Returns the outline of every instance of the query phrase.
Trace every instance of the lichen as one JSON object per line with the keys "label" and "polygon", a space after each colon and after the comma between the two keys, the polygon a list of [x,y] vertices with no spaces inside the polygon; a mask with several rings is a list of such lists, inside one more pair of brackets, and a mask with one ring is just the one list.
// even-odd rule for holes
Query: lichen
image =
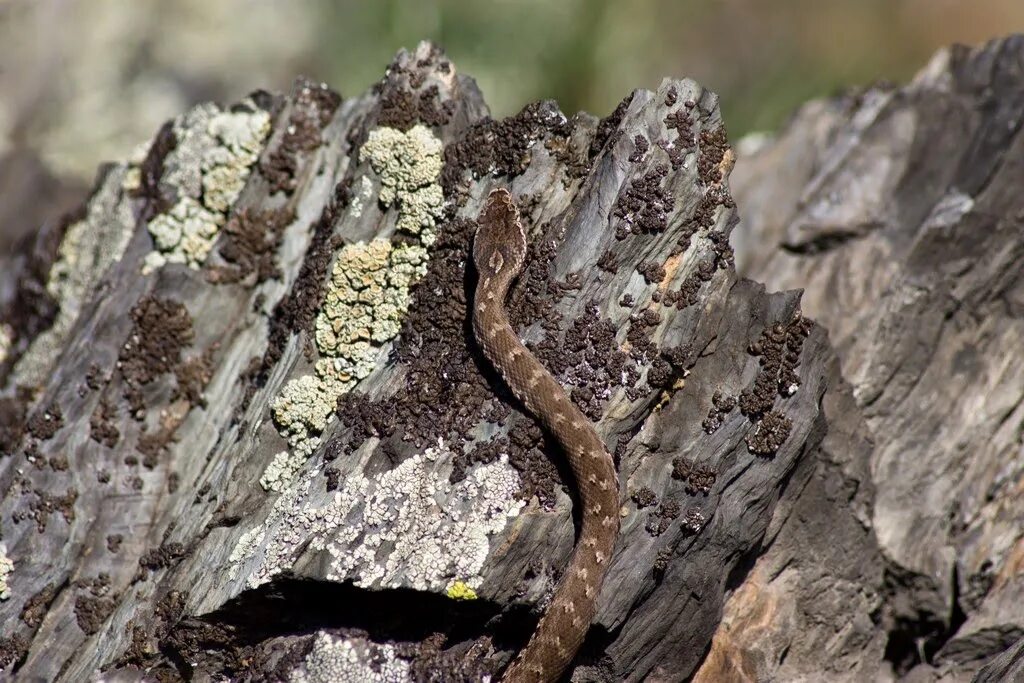
{"label": "lichen", "polygon": [[50,328],[36,337],[15,368],[14,383],[27,385],[38,385],[46,379],[50,365],[61,349],[85,301],[89,299],[95,287],[111,265],[121,259],[134,229],[135,219],[131,198],[122,192],[122,184],[132,167],[119,163],[108,171],[101,185],[89,200],[84,217],[68,227],[58,249],[57,258],[50,270],[46,286],[47,291],[57,304],[58,310],[54,321]]}
{"label": "lichen", "polygon": [[375,354],[370,343],[382,344],[397,335],[403,316],[409,305],[409,286],[426,272],[427,251],[418,245],[401,245],[394,248],[389,240],[378,239],[370,242],[346,246],[341,251],[334,266],[328,290],[316,323],[316,339],[319,350],[325,357],[342,359],[347,367],[339,369],[357,379],[365,377],[368,369],[358,367]]}
{"label": "lichen", "polygon": [[365,175],[360,176],[358,188],[353,194],[351,203],[349,209],[349,214],[354,218],[359,218],[372,197],[373,191],[373,184],[369,177]]}
{"label": "lichen", "polygon": [[360,637],[350,639],[319,631],[314,639],[312,649],[303,662],[289,674],[289,683],[404,683],[411,680],[410,664],[398,656],[396,648],[389,644],[378,645]]}
{"label": "lichen", "polygon": [[426,272],[427,253],[423,246],[405,243],[394,248],[389,240],[378,239],[346,246],[340,252],[334,265],[326,294],[315,324],[315,337],[321,357],[315,365],[315,374],[301,376],[288,382],[271,406],[276,424],[292,448],[310,456],[317,444],[310,444],[332,419],[337,399],[372,372],[383,345],[397,335],[410,302],[409,287]]}
{"label": "lichen", "polygon": [[322,431],[332,418],[335,407],[335,403],[326,389],[323,380],[313,375],[307,375],[294,379],[286,384],[280,395],[273,401],[271,408],[280,432],[294,448]]}
{"label": "lichen", "polygon": [[301,468],[308,456],[298,451],[291,452],[286,450],[277,454],[265,470],[260,480],[260,484],[267,491],[282,492],[295,475]]}
{"label": "lichen", "polygon": [[381,178],[380,202],[386,207],[396,206],[399,212],[396,229],[421,236],[421,240],[428,245],[434,240],[432,231],[444,203],[443,191],[438,181],[443,164],[442,154],[443,144],[425,125],[418,124],[406,132],[386,127],[380,127],[370,131],[367,141],[360,150],[361,159],[368,161]]}
{"label": "lichen", "polygon": [[[360,153],[381,177],[380,203],[398,208],[397,229],[420,237],[418,244],[379,239],[344,246],[337,255],[313,329],[319,357],[312,373],[290,380],[271,405],[273,418],[291,451],[277,454],[260,479],[265,489],[281,493],[266,525],[249,531],[239,541],[231,557],[231,576],[236,579],[242,563],[255,563],[246,580],[252,588],[291,566],[296,552],[307,545],[317,552],[327,549],[334,558],[330,576],[352,575],[365,584],[383,580],[443,591],[456,580],[473,582],[487,557],[487,535],[504,526],[507,511],[522,505],[513,498],[519,479],[506,461],[482,467],[476,479],[467,479],[458,486],[482,486],[486,509],[452,507],[442,528],[426,529],[428,506],[412,490],[425,480],[440,491],[448,487],[447,478],[428,472],[427,464],[436,465],[437,452],[433,450],[371,480],[359,475],[347,477],[344,487],[320,508],[306,502],[312,479],[320,470],[315,466],[300,482],[288,483],[319,444],[319,436],[334,417],[337,400],[373,371],[387,344],[397,335],[410,304],[410,287],[427,272],[428,247],[434,240],[432,229],[441,214],[444,198],[438,180],[442,166],[440,141],[426,128],[418,125],[407,133],[381,127],[371,132]],[[369,541],[354,549],[349,557],[338,558],[339,549],[351,543],[365,525]],[[379,575],[376,557],[385,541],[394,542],[394,552]],[[372,192],[372,185],[364,176],[360,185],[359,212]],[[366,524],[346,519],[373,507]],[[389,511],[397,513],[399,524],[388,530]],[[409,580],[402,579],[401,566],[408,566]],[[476,492],[464,491],[459,495],[472,497]],[[414,550],[422,540],[425,552]]]}
{"label": "lichen", "polygon": [[352,580],[356,585],[366,587],[403,587],[447,593],[460,583],[459,594],[477,591],[483,580],[481,573],[488,554],[490,537],[502,531],[509,520],[517,516],[524,503],[515,496],[520,486],[519,475],[504,456],[493,462],[475,467],[462,482],[451,484],[448,477],[452,453],[442,442],[387,471],[369,478],[354,472],[326,504],[318,506],[307,501],[311,477],[289,487],[275,503],[266,524],[246,533],[239,540],[231,556],[233,579],[238,577],[240,564],[256,561],[246,581],[253,588],[292,566],[297,554],[308,545],[314,551],[326,550],[331,558],[327,578],[336,581]]}
{"label": "lichen", "polygon": [[234,581],[237,577],[240,563],[252,556],[256,553],[266,537],[266,530],[263,525],[259,525],[242,534],[228,558],[230,565],[229,577]]}
{"label": "lichen", "polygon": [[4,363],[7,359],[10,353],[14,340],[14,332],[10,325],[5,323],[0,325],[0,364]]}
{"label": "lichen", "polygon": [[0,542],[0,600],[6,600],[10,598],[10,589],[7,580],[9,576],[13,571],[14,566],[13,562],[7,555],[6,543]]}
{"label": "lichen", "polygon": [[[508,520],[516,516],[524,503],[515,497],[519,487],[519,477],[504,458],[476,469],[466,479],[452,486],[437,470],[439,462],[450,462],[450,453],[443,443],[403,462],[395,468],[378,476],[364,507],[361,522],[345,528],[327,547],[333,558],[328,578],[339,581],[354,578],[356,585],[375,583],[389,587],[407,586],[420,590],[445,591],[453,579],[463,580],[471,588],[478,588],[482,579],[479,575],[489,551],[489,536],[503,529]],[[354,552],[351,546],[358,538],[359,542]]]}
{"label": "lichen", "polygon": [[454,600],[474,600],[478,598],[477,594],[469,585],[462,581],[458,580],[453,582],[446,590],[448,597]]}
{"label": "lichen", "polygon": [[244,103],[242,109],[223,111],[211,104],[199,105],[174,122],[174,132],[177,144],[164,161],[165,172],[160,184],[174,190],[178,200],[168,211],[154,217],[147,226],[156,247],[144,260],[143,272],[149,273],[169,263],[185,264],[196,270],[204,263],[229,212],[244,186],[270,129],[270,115],[249,103]]}

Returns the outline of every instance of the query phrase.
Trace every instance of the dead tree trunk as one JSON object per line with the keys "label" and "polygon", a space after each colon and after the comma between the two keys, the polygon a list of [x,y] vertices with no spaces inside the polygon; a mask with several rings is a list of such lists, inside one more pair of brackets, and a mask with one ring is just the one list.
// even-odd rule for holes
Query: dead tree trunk
{"label": "dead tree trunk", "polygon": [[0,667],[24,680],[481,680],[496,673],[525,642],[574,542],[573,487],[556,448],[503,386],[473,343],[468,314],[475,277],[468,257],[477,214],[490,188],[509,187],[526,221],[531,252],[509,303],[515,328],[596,425],[620,470],[622,532],[592,628],[572,680],[860,680],[920,675],[963,681],[1024,633],[1017,577],[1013,447],[1020,448],[1022,357],[1008,348],[1022,317],[1018,142],[1024,44],[1014,39],[937,61],[912,85],[804,110],[781,137],[743,163],[744,245],[759,244],[749,269],[783,294],[736,276],[728,237],[738,219],[729,184],[732,156],[714,95],[688,79],[631,94],[606,119],[565,115],[546,101],[494,122],[473,82],[429,44],[399,55],[371,94],[344,100],[326,87],[301,80],[287,97],[259,92],[228,108],[201,105],[167,124],[138,158],[105,168],[87,204],[56,228],[58,248],[38,248],[28,277],[4,299],[7,340],[0,363],[0,544]]}

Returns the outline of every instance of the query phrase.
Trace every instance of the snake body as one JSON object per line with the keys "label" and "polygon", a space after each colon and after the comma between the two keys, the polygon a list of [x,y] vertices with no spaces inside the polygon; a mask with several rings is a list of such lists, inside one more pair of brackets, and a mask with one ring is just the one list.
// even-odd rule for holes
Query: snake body
{"label": "snake body", "polygon": [[550,603],[528,643],[501,677],[505,683],[555,681],[562,675],[581,646],[596,611],[597,600],[619,529],[619,504],[618,481],[613,460],[589,421],[571,401],[563,388],[522,343],[510,325],[504,302],[511,284],[524,265],[527,245],[518,210],[507,190],[492,190],[481,214],[473,246],[473,257],[479,277],[473,304],[473,332],[484,353],[520,402],[557,440],[567,456],[576,484],[582,509],[580,535],[568,565],[556,587]]}

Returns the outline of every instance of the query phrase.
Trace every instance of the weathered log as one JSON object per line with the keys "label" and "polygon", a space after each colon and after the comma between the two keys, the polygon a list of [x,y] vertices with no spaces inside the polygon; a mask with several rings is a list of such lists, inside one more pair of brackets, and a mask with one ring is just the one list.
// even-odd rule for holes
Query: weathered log
{"label": "weathered log", "polygon": [[[951,457],[984,465],[975,453],[908,444],[915,421],[950,421],[918,396],[912,406],[892,402],[929,385],[875,369],[909,332],[871,321],[900,313],[892,293],[839,300],[854,310],[828,316],[826,274],[855,252],[854,267],[883,267],[890,280],[963,278],[970,268],[946,268],[977,224],[913,220],[905,205],[955,167],[993,193],[991,207],[957,216],[991,217],[984,271],[971,295],[1015,311],[1020,279],[1007,265],[1020,248],[1020,220],[1012,207],[1012,163],[980,173],[987,155],[966,153],[956,167],[935,151],[939,142],[1011,155],[1016,134],[984,136],[985,125],[1006,124],[1021,91],[1021,42],[1006,41],[937,66],[888,100],[892,127],[870,128],[871,93],[828,125],[838,134],[815,140],[816,121],[797,118],[779,139],[746,163],[747,188],[776,186],[781,199],[822,191],[821,172],[846,189],[872,173],[850,159],[889,161],[908,149],[935,155],[903,166],[899,184],[876,178],[871,202],[828,197],[860,231],[855,239],[829,240],[838,220],[797,223],[795,201],[765,207],[748,191],[755,241],[782,266],[764,281],[807,275],[809,290],[774,294],[734,273],[729,235],[738,219],[728,184],[732,161],[714,95],[688,79],[629,95],[609,117],[564,116],[553,103],[535,103],[509,119],[492,121],[475,85],[429,44],[399,56],[370,94],[344,101],[325,86],[299,81],[288,97],[259,92],[230,108],[201,105],[161,129],[144,157],[108,167],[86,206],[67,222],[47,283],[55,308],[39,334],[13,329],[0,424],[0,527],[7,598],[0,603],[0,667],[23,679],[478,680],[497,672],[524,643],[573,545],[572,484],[556,450],[498,379],[473,343],[467,308],[475,280],[468,256],[477,213],[490,188],[508,187],[521,207],[531,246],[527,266],[509,302],[517,330],[590,418],[619,462],[622,531],[593,627],[573,672],[574,680],[861,680],[907,673],[914,637],[926,638],[921,666],[954,681],[969,676],[1016,637],[960,650],[1020,621],[1017,605],[985,612],[986,594],[1013,589],[1011,545],[989,546],[991,582],[964,601],[967,563],[954,554],[991,543],[961,524],[944,540],[917,534],[917,555],[895,552],[890,496],[908,494],[918,463],[897,483],[878,469],[895,447],[917,454],[951,482]],[[956,91],[980,141],[928,119],[929,107],[958,76],[973,86]],[[963,436],[984,444],[1022,422],[997,392],[981,406],[1005,419],[974,424]],[[771,244],[775,215],[824,252]],[[787,154],[833,160],[824,170],[784,176]],[[953,357],[939,344],[897,367],[918,371]],[[972,358],[973,368],[1021,372],[1020,356]],[[962,313],[977,326],[997,325],[1005,344],[1015,316]],[[921,315],[946,312],[956,288],[943,279],[943,296],[922,298]],[[960,497],[993,481],[982,466],[958,478]],[[972,524],[1009,527],[1013,511],[988,501],[991,511]],[[871,263],[856,248],[874,240],[898,243]],[[932,121],[904,148],[905,120]],[[804,317],[812,305],[841,350],[834,354],[823,328]],[[934,519],[922,492],[913,524]],[[966,407],[963,386],[949,383],[944,393]],[[984,82],[996,107],[969,109],[984,92]],[[893,224],[877,229],[882,204]]]}
{"label": "weathered log", "polygon": [[[738,162],[732,185],[745,221],[733,234],[741,271],[774,289],[803,288],[803,312],[827,328],[854,396],[840,418],[852,430],[856,413],[864,416],[855,433],[873,445],[852,447],[831,437],[838,424],[825,404],[831,427],[820,468],[843,473],[818,489],[825,501],[848,498],[857,522],[847,530],[812,507],[790,525],[804,530],[772,544],[748,579],[759,577],[757,590],[726,608],[725,620],[747,624],[730,630],[731,643],[766,675],[781,680],[804,679],[825,663],[852,680],[968,680],[987,659],[1013,645],[1024,633],[1020,481],[1024,387],[1024,211],[1021,116],[1024,105],[1024,38],[1015,36],[974,49],[959,46],[943,50],[905,87],[876,87],[804,106],[773,142]],[[853,542],[870,529],[877,545],[871,551]],[[761,619],[773,624],[766,639]]]}

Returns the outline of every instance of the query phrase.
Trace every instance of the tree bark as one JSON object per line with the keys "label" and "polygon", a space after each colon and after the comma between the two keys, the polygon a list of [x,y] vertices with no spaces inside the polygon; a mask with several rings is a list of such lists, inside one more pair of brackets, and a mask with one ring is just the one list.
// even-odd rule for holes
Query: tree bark
{"label": "tree bark", "polygon": [[31,322],[7,303],[1,321],[11,320],[0,403],[0,586],[0,667],[23,680],[480,680],[496,674],[528,637],[574,543],[573,484],[557,450],[482,358],[469,326],[474,278],[469,257],[476,217],[489,190],[507,186],[520,207],[531,244],[526,267],[508,302],[514,327],[592,421],[617,460],[622,496],[620,536],[594,624],[572,672],[572,680],[966,680],[1021,636],[1014,450],[1019,450],[1024,363],[1015,347],[1022,315],[1019,130],[1024,42],[1011,38],[975,51],[947,50],[908,86],[807,106],[776,139],[741,157],[736,177],[744,223],[734,242],[750,280],[737,277],[729,238],[739,219],[729,182],[733,161],[715,96],[691,80],[665,80],[655,92],[636,90],[608,117],[564,116],[552,102],[533,103],[509,119],[493,121],[475,84],[429,44],[399,55],[372,92],[350,100],[302,79],[287,96],[258,92],[227,109],[203,104],[163,127],[144,156],[106,168],[86,205],[56,228],[58,248],[39,253],[46,284],[26,282],[6,300],[21,303],[43,288],[52,303]]}

